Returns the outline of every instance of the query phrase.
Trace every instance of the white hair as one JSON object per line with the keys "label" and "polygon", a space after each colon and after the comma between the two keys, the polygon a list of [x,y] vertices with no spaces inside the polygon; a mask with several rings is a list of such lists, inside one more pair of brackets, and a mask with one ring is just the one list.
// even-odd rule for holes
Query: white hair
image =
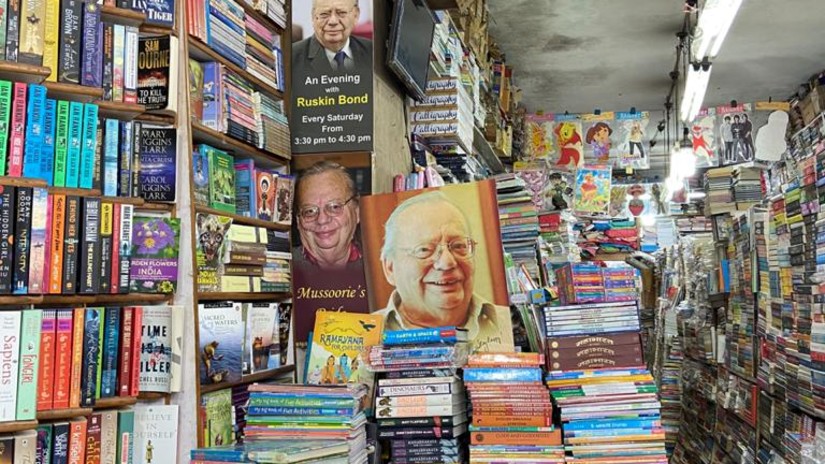
{"label": "white hair", "polygon": [[[314,12],[316,8],[318,0],[312,0],[312,6],[311,11]],[[352,0],[353,2],[353,6],[355,7],[359,7],[359,0]]]}

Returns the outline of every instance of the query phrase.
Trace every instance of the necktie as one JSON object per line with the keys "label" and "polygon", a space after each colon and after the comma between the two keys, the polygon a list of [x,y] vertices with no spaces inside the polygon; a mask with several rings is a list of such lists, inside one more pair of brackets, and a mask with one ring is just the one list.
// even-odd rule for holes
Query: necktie
{"label": "necktie", "polygon": [[334,59],[334,60],[336,64],[336,69],[343,69],[345,60],[347,55],[344,51],[340,51],[335,54]]}

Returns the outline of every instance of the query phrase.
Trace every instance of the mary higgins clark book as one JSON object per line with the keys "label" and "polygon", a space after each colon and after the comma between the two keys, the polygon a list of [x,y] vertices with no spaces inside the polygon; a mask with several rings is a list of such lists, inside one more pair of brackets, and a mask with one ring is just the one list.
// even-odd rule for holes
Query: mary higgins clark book
{"label": "mary higgins clark book", "polygon": [[143,124],[140,128],[141,143],[139,157],[140,168],[139,179],[141,196],[147,201],[168,202],[174,202],[176,194],[175,188],[176,172],[176,142],[177,138],[176,129]]}

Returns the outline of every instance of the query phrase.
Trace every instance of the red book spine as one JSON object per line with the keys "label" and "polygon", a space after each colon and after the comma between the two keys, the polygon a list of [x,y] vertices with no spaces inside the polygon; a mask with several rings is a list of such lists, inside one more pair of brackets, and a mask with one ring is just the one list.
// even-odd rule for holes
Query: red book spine
{"label": "red book spine", "polygon": [[38,390],[37,411],[52,409],[54,402],[53,391],[55,344],[57,323],[55,310],[44,310],[43,315],[41,329],[40,360],[38,376],[39,379]]}
{"label": "red book spine", "polygon": [[8,175],[18,177],[22,176],[25,137],[27,88],[25,83],[15,82],[13,90],[13,97],[11,121],[11,131],[9,151],[9,158]]}
{"label": "red book spine", "polygon": [[113,211],[112,245],[111,256],[111,265],[109,293],[112,294],[118,294],[120,290],[120,227],[122,204],[113,204]]}
{"label": "red book spine", "polygon": [[71,375],[72,361],[73,317],[73,309],[62,309],[57,311],[57,321],[55,359],[56,358],[54,387],[55,391],[54,402],[54,408],[69,408],[70,404]]}
{"label": "red book spine", "polygon": [[70,393],[70,407],[75,408],[80,408],[83,349],[84,328],[85,312],[84,308],[75,308],[73,321],[71,370]]}
{"label": "red book spine", "polygon": [[133,342],[133,324],[134,308],[130,307],[123,308],[121,333],[120,348],[120,365],[118,387],[118,396],[130,396],[131,390],[131,378],[133,361],[132,356],[134,347]]}
{"label": "red book spine", "polygon": [[85,418],[81,418],[70,422],[70,431],[68,459],[68,464],[85,464],[86,460],[85,458],[87,431],[87,422]]}
{"label": "red book spine", "polygon": [[139,394],[139,387],[140,359],[142,335],[142,307],[134,307],[133,318],[133,324],[132,337],[133,341],[132,358],[131,387],[129,396],[137,397]]}

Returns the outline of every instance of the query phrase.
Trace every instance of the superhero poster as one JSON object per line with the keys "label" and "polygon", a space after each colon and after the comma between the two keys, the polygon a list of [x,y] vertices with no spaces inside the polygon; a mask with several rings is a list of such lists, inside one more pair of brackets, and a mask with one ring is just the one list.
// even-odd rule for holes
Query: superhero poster
{"label": "superhero poster", "polygon": [[558,154],[552,167],[560,169],[574,170],[578,167],[584,165],[583,150],[582,125],[578,115],[565,115],[557,114],[555,117],[555,122],[553,130]]}
{"label": "superhero poster", "polygon": [[689,127],[690,135],[690,139],[692,143],[694,155],[696,159],[696,167],[699,168],[719,166],[719,159],[717,139],[715,133],[716,113],[714,108],[701,110]]}

